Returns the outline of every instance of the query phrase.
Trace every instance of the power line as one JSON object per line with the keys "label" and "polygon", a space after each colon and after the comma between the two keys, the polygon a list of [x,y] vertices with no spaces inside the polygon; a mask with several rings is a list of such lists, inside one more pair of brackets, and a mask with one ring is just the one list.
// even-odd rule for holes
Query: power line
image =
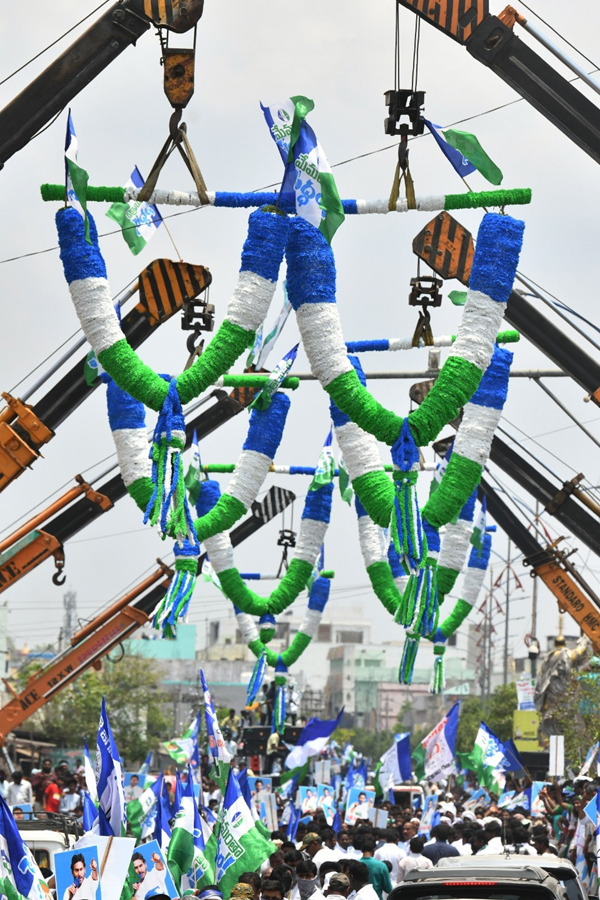
{"label": "power line", "polygon": [[109,2],[112,0],[103,0],[103,2],[56,39],[1,81],[0,82],[0,87],[16,75],[23,70],[57,44],[89,18]]}

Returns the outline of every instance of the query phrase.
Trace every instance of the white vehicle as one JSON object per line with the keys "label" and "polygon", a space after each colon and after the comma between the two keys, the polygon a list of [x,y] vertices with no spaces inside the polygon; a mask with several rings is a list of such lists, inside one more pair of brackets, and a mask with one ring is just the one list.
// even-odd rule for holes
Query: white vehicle
{"label": "white vehicle", "polygon": [[394,802],[398,807],[415,809],[415,800],[419,797],[421,809],[423,806],[424,791],[419,785],[409,784],[401,784],[399,785],[394,785],[392,789],[394,794]]}
{"label": "white vehicle", "polygon": [[20,834],[33,854],[38,866],[42,869],[49,869],[55,872],[54,861],[54,854],[70,849],[83,833],[82,827],[76,819],[68,815],[39,812],[37,813],[24,813],[24,818],[16,820]]}
{"label": "white vehicle", "polygon": [[520,855],[512,853],[507,853],[501,855],[463,856],[446,858],[439,860],[435,867],[452,868],[465,868],[481,870],[492,868],[497,871],[500,867],[508,873],[520,871],[525,866],[531,866],[542,869],[554,878],[564,887],[569,900],[586,900],[587,894],[576,869],[570,861],[551,854],[541,855]]}

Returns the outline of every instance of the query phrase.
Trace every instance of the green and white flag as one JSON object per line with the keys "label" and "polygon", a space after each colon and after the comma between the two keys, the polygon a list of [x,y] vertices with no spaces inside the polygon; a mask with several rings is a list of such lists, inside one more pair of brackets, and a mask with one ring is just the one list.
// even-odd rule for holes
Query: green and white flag
{"label": "green and white flag", "polygon": [[483,548],[483,541],[486,531],[486,513],[487,507],[486,498],[484,494],[477,516],[475,518],[473,531],[469,542],[475,547],[476,547],[480,555]]}
{"label": "green and white flag", "polygon": [[332,172],[324,152],[306,118],[314,107],[313,101],[303,96],[295,96],[274,104],[261,106],[271,134],[278,147],[286,167],[280,197],[281,201],[295,206],[296,213],[319,229],[329,243],[345,218],[342,204]]}
{"label": "green and white flag", "polygon": [[437,781],[441,778],[445,778],[456,772],[455,757],[455,750],[459,713],[459,704],[458,701],[428,735],[422,740],[411,756],[415,762],[415,777],[419,780],[426,779],[432,781]]}
{"label": "green and white flag", "polygon": [[262,342],[260,350],[256,359],[256,367],[258,371],[264,366],[269,355],[282,331],[285,324],[291,312],[292,308],[288,298],[286,282],[283,286],[284,297],[283,305],[275,322],[273,327]]}
{"label": "green and white flag", "polygon": [[439,487],[448,465],[448,458],[446,455],[436,466],[431,484],[430,485],[430,492],[429,496],[431,497]]}
{"label": "green and white flag", "polygon": [[87,188],[89,177],[87,171],[80,167],[77,162],[78,154],[78,143],[70,110],[69,108],[65,145],[65,173],[66,177],[65,186],[67,204],[78,210],[84,219],[85,225],[85,238],[88,243],[92,244],[89,227],[89,219],[87,211]]}
{"label": "green and white flag", "polygon": [[202,580],[206,582],[212,582],[218,589],[222,591],[221,583],[207,555],[202,564],[201,572]]}
{"label": "green and white flag", "polygon": [[[121,226],[123,238],[134,255],[138,255],[156,233],[162,222],[162,218],[156,206],[143,201],[131,200],[126,203],[116,202],[111,205],[106,213],[107,216]],[[144,180],[136,165],[129,180],[125,185],[125,189],[141,189],[144,185]]]}
{"label": "green and white flag", "polygon": [[349,474],[345,466],[343,456],[340,456],[338,467],[339,469],[339,489],[343,501],[351,505],[353,497],[353,489],[350,480]]}
{"label": "green and white flag", "polygon": [[265,837],[255,822],[252,813],[243,797],[235,774],[230,769],[222,808],[217,825],[218,833],[215,861],[215,881],[224,896],[228,896],[243,872],[256,871],[275,849],[275,845]]}
{"label": "green and white flag", "polygon": [[139,840],[142,836],[142,825],[144,820],[148,814],[158,802],[158,791],[162,783],[162,779],[157,779],[152,785],[144,790],[139,798],[133,800],[127,803],[126,809],[127,819],[132,835]]}
{"label": "green and white flag", "polygon": [[190,503],[195,506],[201,491],[202,482],[205,478],[201,466],[201,461],[199,445],[196,429],[194,429],[191,450],[191,455],[190,464],[184,478],[184,482],[188,492]]}
{"label": "green and white flag", "polygon": [[503,179],[503,173],[487,154],[474,134],[454,129],[447,129],[442,131],[446,140],[451,146],[457,150],[491,183],[495,185],[500,185]]}
{"label": "green and white flag", "polygon": [[209,884],[214,882],[214,864],[207,859],[202,823],[195,800],[191,768],[188,767],[188,778],[181,799],[180,807],[175,816],[167,856],[167,863],[179,894],[193,891],[204,883]]}
{"label": "green and white flag", "polygon": [[309,491],[314,491],[327,484],[333,481],[335,470],[335,463],[332,451],[332,430],[330,429],[322,449],[313,479],[309,487]]}
{"label": "green and white flag", "polygon": [[280,361],[267,377],[267,381],[251,403],[249,408],[254,408],[262,411],[266,410],[270,405],[273,397],[288,374],[296,358],[299,344],[296,344]]}
{"label": "green and white flag", "polygon": [[198,712],[194,717],[190,725],[181,738],[175,738],[170,741],[163,742],[163,746],[167,752],[174,760],[179,765],[187,765],[192,758],[198,738],[200,725],[200,713]]}
{"label": "green and white flag", "polygon": [[504,744],[488,727],[485,723],[481,722],[475,741],[473,749],[470,753],[459,753],[461,767],[476,773],[480,785],[497,793],[503,786],[505,781],[504,770],[509,768],[509,762],[506,757]]}

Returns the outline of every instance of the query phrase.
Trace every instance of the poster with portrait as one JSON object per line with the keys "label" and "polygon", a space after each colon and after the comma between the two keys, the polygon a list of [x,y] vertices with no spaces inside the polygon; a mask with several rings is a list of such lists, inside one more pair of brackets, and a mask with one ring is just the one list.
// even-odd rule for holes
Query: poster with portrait
{"label": "poster with portrait", "polygon": [[179,896],[157,840],[137,846],[132,856],[128,879],[128,883],[131,888],[131,900],[145,900],[164,893],[174,900]]}
{"label": "poster with portrait", "polygon": [[130,772],[124,772],[124,793],[126,802],[130,802],[139,799],[144,789],[144,785],[140,783],[140,778],[138,773]]}
{"label": "poster with portrait", "polygon": [[300,806],[302,815],[313,815],[317,808],[317,790],[313,787],[302,786],[299,788],[300,794]]}
{"label": "poster with portrait", "polygon": [[247,779],[252,801],[260,816],[261,803],[264,803],[267,798],[272,792],[272,778],[269,776],[251,776]]}
{"label": "poster with portrait", "polygon": [[369,820],[369,808],[374,808],[375,796],[375,791],[365,789],[358,787],[351,787],[347,794],[346,803],[346,809],[344,821],[349,824],[355,824],[357,819]]}
{"label": "poster with portrait", "polygon": [[102,893],[100,879],[100,864],[98,846],[89,846],[84,848],[74,848],[68,851],[55,853],[53,858],[55,871],[57,900],[102,900]]}
{"label": "poster with portrait", "polygon": [[317,786],[317,809],[321,809],[326,819],[328,825],[331,826],[335,815],[334,792],[332,788],[329,784],[319,783]]}

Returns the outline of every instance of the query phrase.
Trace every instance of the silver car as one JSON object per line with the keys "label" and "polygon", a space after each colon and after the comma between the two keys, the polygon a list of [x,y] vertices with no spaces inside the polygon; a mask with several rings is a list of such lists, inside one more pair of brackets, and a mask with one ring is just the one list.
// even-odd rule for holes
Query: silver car
{"label": "silver car", "polygon": [[505,868],[520,869],[525,865],[541,868],[554,877],[565,889],[569,900],[587,900],[587,892],[574,865],[568,860],[559,857],[553,854],[537,855],[520,855],[512,853],[506,853],[499,855],[483,855],[452,857],[443,859],[438,862],[437,866],[451,867],[488,868],[492,866]]}

